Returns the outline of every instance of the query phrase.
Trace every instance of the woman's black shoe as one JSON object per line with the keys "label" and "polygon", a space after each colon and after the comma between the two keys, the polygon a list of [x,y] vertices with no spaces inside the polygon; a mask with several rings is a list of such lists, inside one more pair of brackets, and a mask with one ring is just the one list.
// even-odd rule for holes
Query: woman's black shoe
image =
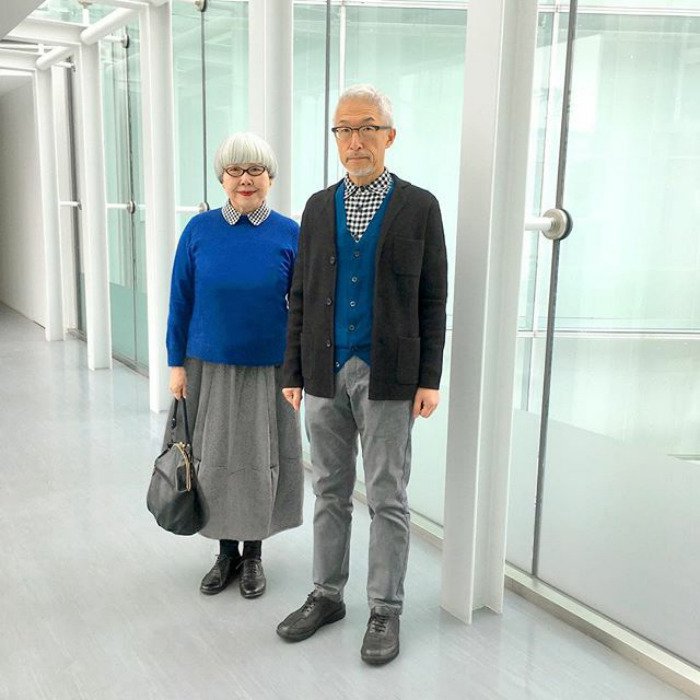
{"label": "woman's black shoe", "polygon": [[260,559],[244,558],[242,564],[242,572],[239,584],[241,595],[246,598],[253,598],[261,596],[264,592],[266,588],[266,580],[262,564]]}
{"label": "woman's black shoe", "polygon": [[202,580],[200,587],[201,593],[208,595],[216,594],[224,590],[240,571],[241,565],[241,560],[240,555],[236,556],[219,555],[215,563],[211,569]]}

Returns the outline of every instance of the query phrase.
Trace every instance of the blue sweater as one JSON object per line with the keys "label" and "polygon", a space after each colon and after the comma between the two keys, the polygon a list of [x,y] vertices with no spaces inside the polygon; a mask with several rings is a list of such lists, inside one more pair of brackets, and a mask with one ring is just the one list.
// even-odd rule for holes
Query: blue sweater
{"label": "blue sweater", "polygon": [[188,223],[178,243],[173,269],[167,335],[168,365],[182,366],[186,356],[213,363],[261,366],[281,364],[284,356],[287,315],[287,295],[290,287],[298,242],[299,228],[296,222],[273,211],[260,226],[253,226],[244,215],[232,227],[223,217],[221,208],[196,215]]}
{"label": "blue sweater", "polygon": [[342,182],[336,191],[335,197],[338,264],[336,282],[336,299],[334,325],[335,351],[334,365],[336,373],[353,356],[357,356],[370,365],[373,316],[374,286],[376,252],[382,223],[393,191],[393,184],[389,189],[380,207],[374,215],[359,242],[354,239],[348,227],[345,200],[345,186]]}

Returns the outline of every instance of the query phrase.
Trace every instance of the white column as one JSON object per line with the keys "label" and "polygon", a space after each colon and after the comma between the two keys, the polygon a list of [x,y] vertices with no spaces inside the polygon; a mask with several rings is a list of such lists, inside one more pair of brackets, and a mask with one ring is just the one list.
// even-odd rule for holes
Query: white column
{"label": "white column", "polygon": [[442,607],[468,623],[475,608],[488,607],[497,612],[502,611],[509,460],[518,293],[525,207],[525,183],[537,17],[537,0],[471,0],[467,29],[455,287],[454,292],[454,322],[448,433],[443,560]]}
{"label": "white column", "polygon": [[62,340],[64,332],[62,298],[59,203],[55,129],[54,129],[51,74],[50,70],[37,70],[34,74],[34,87],[39,163],[38,173],[40,182],[44,241],[44,261],[46,288],[46,320],[45,335],[47,340]]}
{"label": "white column", "polygon": [[150,408],[155,412],[167,409],[170,401],[168,389],[169,377],[165,344],[169,297],[169,288],[173,251],[172,240],[176,225],[175,211],[174,106],[170,5],[166,4],[161,6],[151,6],[141,11],[140,19],[144,180],[145,184],[147,283]]}
{"label": "white column", "polygon": [[49,69],[52,75],[53,108],[54,130],[57,136],[56,143],[56,150],[59,191],[59,235],[61,264],[63,319],[64,329],[78,328],[78,294],[76,256],[74,236],[74,216],[80,212],[61,204],[61,200],[71,200],[72,156],[72,145],[70,139],[71,125],[69,121],[69,113],[73,107],[68,102],[70,95],[69,83],[72,79],[72,70],[57,66],[53,66]]}
{"label": "white column", "polygon": [[81,127],[76,131],[79,135],[80,188],[82,207],[82,224],[84,245],[86,328],[88,365],[90,369],[111,368],[111,337],[106,202],[104,143],[99,55],[99,44],[81,47],[77,55],[77,73],[79,77],[78,119]]}
{"label": "white column", "polygon": [[293,19],[293,0],[256,0],[248,5],[249,21],[249,129],[268,140],[279,160],[279,173],[268,198],[269,204],[276,210],[291,216],[292,140]]}

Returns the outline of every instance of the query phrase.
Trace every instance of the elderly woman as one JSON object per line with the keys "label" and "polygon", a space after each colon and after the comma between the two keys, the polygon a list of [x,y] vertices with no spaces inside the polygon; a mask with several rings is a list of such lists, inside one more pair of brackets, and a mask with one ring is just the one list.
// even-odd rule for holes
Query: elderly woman
{"label": "elderly woman", "polygon": [[189,221],[178,244],[173,270],[167,336],[168,363],[171,368],[170,389],[176,399],[185,396],[195,458],[200,460],[198,482],[207,520],[200,535],[219,540],[220,553],[199,587],[204,594],[219,594],[239,574],[241,594],[248,599],[262,595],[267,585],[261,561],[262,540],[282,530],[300,525],[303,493],[300,432],[297,413],[281,396],[280,369],[284,354],[288,291],[291,283],[299,230],[296,222],[270,209],[265,199],[277,173],[277,161],[268,143],[251,133],[236,133],[224,141],[216,152],[214,166],[227,198],[223,207],[196,215]]}

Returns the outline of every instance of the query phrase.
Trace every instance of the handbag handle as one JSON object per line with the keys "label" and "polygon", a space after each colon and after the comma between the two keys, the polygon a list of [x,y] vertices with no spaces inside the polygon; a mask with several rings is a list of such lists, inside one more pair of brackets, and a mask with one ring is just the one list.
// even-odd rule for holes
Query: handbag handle
{"label": "handbag handle", "polygon": [[177,423],[177,414],[180,401],[182,402],[182,410],[184,418],[186,442],[187,445],[191,445],[191,440],[188,419],[186,404],[186,400],[183,396],[180,400],[175,399],[175,406],[171,422],[171,443],[175,443],[175,435],[174,435]]}

